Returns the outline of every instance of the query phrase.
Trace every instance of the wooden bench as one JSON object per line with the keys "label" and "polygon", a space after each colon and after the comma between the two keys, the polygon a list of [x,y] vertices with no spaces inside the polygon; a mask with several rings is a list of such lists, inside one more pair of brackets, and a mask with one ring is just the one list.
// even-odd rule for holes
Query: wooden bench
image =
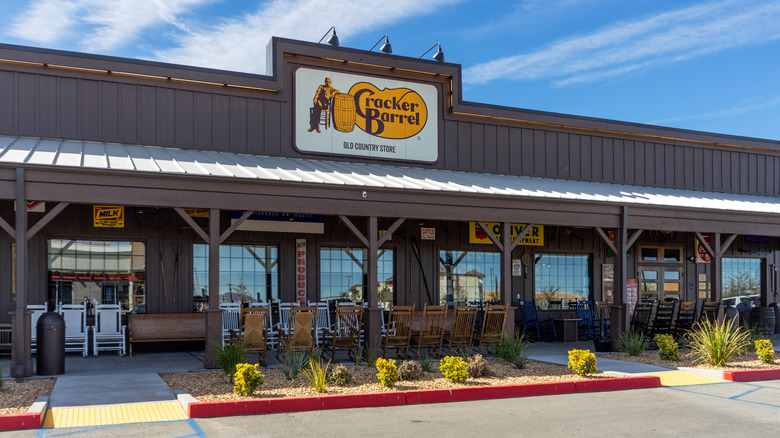
{"label": "wooden bench", "polygon": [[206,341],[205,313],[190,313],[186,314],[128,314],[129,348],[129,354],[132,358],[133,342],[156,342],[179,341]]}

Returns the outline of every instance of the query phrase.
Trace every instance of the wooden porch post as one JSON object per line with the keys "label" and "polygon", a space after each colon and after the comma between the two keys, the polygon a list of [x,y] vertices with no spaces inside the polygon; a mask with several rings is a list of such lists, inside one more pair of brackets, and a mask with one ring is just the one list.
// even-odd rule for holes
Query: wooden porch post
{"label": "wooden porch post", "polygon": [[511,241],[511,224],[507,222],[502,223],[501,244],[502,250],[500,259],[501,285],[501,304],[505,304],[508,308],[504,328],[504,333],[511,338],[514,338],[515,320],[515,307],[512,306],[512,273],[511,269],[512,265],[511,254],[517,243]]}
{"label": "wooden porch post", "polygon": [[16,208],[15,217],[16,265],[15,269],[16,287],[15,310],[12,329],[13,333],[13,347],[9,373],[19,381],[32,374],[30,313],[25,314],[27,298],[26,289],[26,265],[27,257],[26,253],[27,245],[26,233],[27,227],[27,214],[25,190],[25,174],[23,168],[16,168]]}
{"label": "wooden porch post", "polygon": [[204,368],[219,368],[219,364],[216,356],[217,346],[222,346],[222,312],[219,308],[219,265],[220,227],[219,209],[211,208],[209,214],[209,232],[208,236],[209,254],[209,275],[208,279],[209,291],[209,307],[206,313],[206,340],[204,362]]}
{"label": "wooden porch post", "polygon": [[369,349],[379,349],[381,345],[381,314],[383,310],[378,307],[378,249],[391,238],[396,229],[404,222],[406,218],[399,218],[389,227],[380,239],[378,229],[378,217],[370,216],[368,222],[368,233],[365,237],[347,217],[342,215],[340,219],[355,236],[361,241],[368,251],[368,267],[367,274],[368,278],[366,286],[369,291],[364,291],[364,298],[367,299],[368,307],[365,314],[366,334],[366,341]]}

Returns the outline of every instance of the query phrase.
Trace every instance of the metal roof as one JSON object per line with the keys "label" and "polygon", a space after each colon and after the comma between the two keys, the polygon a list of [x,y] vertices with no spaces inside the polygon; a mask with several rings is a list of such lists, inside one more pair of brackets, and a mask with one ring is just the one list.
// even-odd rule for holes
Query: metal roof
{"label": "metal roof", "polygon": [[443,170],[386,164],[372,164],[297,158],[278,157],[124,144],[35,138],[0,135],[0,163],[7,165],[22,164],[59,167],[142,172],[154,174],[172,174],[271,181],[350,186],[368,188],[383,188],[515,197],[539,200],[550,199],[585,201],[623,205],[638,205],[780,214],[780,198],[743,194],[734,194],[581,181]]}

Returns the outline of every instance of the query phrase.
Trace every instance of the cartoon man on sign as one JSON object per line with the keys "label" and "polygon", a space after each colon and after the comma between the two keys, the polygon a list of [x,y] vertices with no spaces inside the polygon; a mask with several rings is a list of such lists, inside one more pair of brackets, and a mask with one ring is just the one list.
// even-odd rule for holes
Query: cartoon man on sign
{"label": "cartoon man on sign", "polygon": [[326,76],[324,85],[320,85],[317,90],[313,99],[314,106],[310,110],[310,127],[307,132],[315,130],[319,133],[320,131],[319,125],[322,111],[330,109],[332,105],[331,103],[334,96],[340,93],[338,90],[331,86],[331,79]]}

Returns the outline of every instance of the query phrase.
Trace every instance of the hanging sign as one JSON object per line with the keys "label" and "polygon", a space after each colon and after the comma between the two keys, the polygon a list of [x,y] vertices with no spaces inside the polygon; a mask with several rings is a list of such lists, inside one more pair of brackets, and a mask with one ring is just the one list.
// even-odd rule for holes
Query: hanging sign
{"label": "hanging sign", "polygon": [[377,158],[421,162],[435,162],[438,158],[438,92],[434,85],[301,67],[295,71],[295,97],[294,122],[295,146],[299,151],[373,159]]}
{"label": "hanging sign", "polygon": [[637,302],[639,298],[638,291],[638,279],[634,278],[627,278],[626,281],[626,298],[629,308],[629,315],[633,315],[634,309]]}
{"label": "hanging sign", "polygon": [[[544,245],[544,225],[534,225],[533,229],[519,242],[519,245],[540,246]],[[483,229],[475,222],[469,222],[469,242],[477,244],[491,244],[493,243]],[[511,229],[510,240],[513,240],[528,224],[510,224]],[[489,222],[485,224],[498,240],[501,234],[501,224]]]}
{"label": "hanging sign", "polygon": [[201,208],[184,208],[185,213],[190,217],[207,218],[209,217],[209,209]]}
{"label": "hanging sign", "polygon": [[307,287],[306,240],[304,239],[296,239],[296,278],[295,282],[296,286],[296,298],[301,305],[305,305],[307,296]]}
{"label": "hanging sign", "polygon": [[[308,214],[273,212],[266,212],[254,211],[245,222],[238,226],[238,230],[253,231],[286,232],[284,233],[307,233],[324,234],[324,216],[320,215]],[[231,223],[235,223],[244,213],[244,211],[231,211]]]}
{"label": "hanging sign", "polygon": [[[699,240],[694,237],[696,245],[696,264],[705,264],[710,263],[711,259],[709,254],[703,245],[699,241]],[[704,240],[711,246],[710,237],[708,236],[704,236]]]}
{"label": "hanging sign", "polygon": [[[41,201],[26,201],[27,211],[30,212],[44,212],[46,211],[45,206],[45,202]],[[14,201],[14,211],[16,211],[16,201]]]}
{"label": "hanging sign", "polygon": [[94,227],[123,228],[124,226],[124,206],[93,206],[93,223]]}

